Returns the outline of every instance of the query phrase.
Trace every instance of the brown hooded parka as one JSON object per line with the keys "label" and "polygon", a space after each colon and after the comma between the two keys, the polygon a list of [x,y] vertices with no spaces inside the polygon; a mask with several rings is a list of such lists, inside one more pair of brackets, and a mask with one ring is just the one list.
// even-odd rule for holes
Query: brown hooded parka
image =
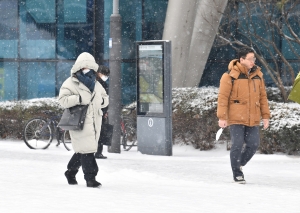
{"label": "brown hooded parka", "polygon": [[220,85],[218,99],[217,117],[221,120],[227,120],[228,125],[235,124],[239,124],[249,126],[259,126],[261,118],[266,119],[270,119],[270,114],[263,76],[261,70],[258,66],[254,66],[249,73],[247,68],[241,64],[240,64],[238,59],[236,59],[231,61],[228,67],[229,70],[228,73],[224,73],[220,81]]}

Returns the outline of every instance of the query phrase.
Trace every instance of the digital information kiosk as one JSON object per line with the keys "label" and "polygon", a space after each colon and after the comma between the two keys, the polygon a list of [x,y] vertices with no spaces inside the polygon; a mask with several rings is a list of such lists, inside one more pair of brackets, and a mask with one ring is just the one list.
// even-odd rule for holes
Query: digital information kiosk
{"label": "digital information kiosk", "polygon": [[157,155],[161,155],[172,156],[172,107],[171,62],[171,41],[162,41],[149,41],[137,42],[137,131],[138,151],[144,154]]}

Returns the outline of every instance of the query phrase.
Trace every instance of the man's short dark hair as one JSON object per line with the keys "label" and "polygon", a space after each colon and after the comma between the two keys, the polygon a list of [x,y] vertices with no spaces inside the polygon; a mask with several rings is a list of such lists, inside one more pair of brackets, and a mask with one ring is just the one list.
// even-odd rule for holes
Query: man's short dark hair
{"label": "man's short dark hair", "polygon": [[99,67],[97,71],[97,72],[102,74],[106,76],[109,76],[110,72],[110,69],[108,67],[101,65],[99,65]]}
{"label": "man's short dark hair", "polygon": [[238,52],[238,59],[242,58],[246,58],[247,54],[250,53],[254,53],[254,50],[253,50],[249,48],[241,48]]}

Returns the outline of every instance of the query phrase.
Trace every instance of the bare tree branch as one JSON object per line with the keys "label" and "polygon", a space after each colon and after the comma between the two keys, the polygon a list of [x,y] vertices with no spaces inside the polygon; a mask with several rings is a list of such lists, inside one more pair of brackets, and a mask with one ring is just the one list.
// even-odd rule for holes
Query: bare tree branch
{"label": "bare tree branch", "polygon": [[[231,4],[225,12],[223,17],[223,21],[218,29],[217,38],[215,45],[222,46],[229,45],[234,49],[238,49],[242,47],[248,47],[253,49],[259,62],[266,71],[276,86],[280,89],[283,99],[287,102],[287,95],[282,78],[284,78],[289,85],[294,81],[295,75],[295,71],[291,63],[295,63],[295,58],[299,64],[300,60],[300,37],[297,32],[297,28],[299,25],[300,15],[299,8],[300,0],[289,1],[287,0],[242,0],[237,3],[234,1],[229,1],[228,5]],[[281,44],[283,40],[285,43],[285,50],[290,51],[293,55],[294,60],[288,60],[283,52]],[[235,33],[231,31],[232,27],[237,25]]]}

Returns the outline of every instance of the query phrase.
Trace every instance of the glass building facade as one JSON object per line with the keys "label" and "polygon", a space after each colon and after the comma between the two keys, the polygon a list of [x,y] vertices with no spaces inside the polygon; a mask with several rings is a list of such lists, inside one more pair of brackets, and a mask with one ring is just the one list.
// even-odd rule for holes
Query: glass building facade
{"label": "glass building facade", "polygon": [[[113,11],[113,0],[0,0],[0,101],[28,99],[57,96],[62,83],[70,76],[70,70],[77,56],[83,52],[89,52],[94,56],[98,64],[109,66],[110,17]],[[122,95],[123,105],[136,100],[136,63],[135,42],[137,41],[162,39],[165,18],[168,4],[168,0],[120,0],[119,4],[122,21]],[[220,46],[215,42],[211,51],[199,86],[219,86],[219,80],[223,73],[227,71],[227,67],[230,60],[236,57],[236,52],[230,45]],[[226,25],[226,16],[222,21],[223,27],[229,29],[231,34],[242,39],[241,34],[241,27],[245,19],[241,14],[245,13],[245,5],[238,1],[230,1],[226,12],[237,18],[235,22]],[[290,63],[294,70],[298,72],[300,62],[297,56],[291,52],[287,40],[277,35],[276,45]],[[261,52],[271,65],[273,62],[275,66],[280,66],[283,71],[281,75],[289,75],[285,70],[285,66],[273,61],[267,52]],[[299,34],[300,30],[297,14],[290,16],[289,21],[294,27],[295,32]],[[260,17],[261,11],[256,11],[251,18],[258,26],[264,26],[264,22]],[[269,36],[264,27],[257,27],[257,34],[265,37]],[[265,73],[266,82],[267,86],[275,86],[270,77]],[[294,45],[295,51],[300,53],[300,45]],[[276,17],[280,15],[279,9]]]}
{"label": "glass building facade", "polygon": [[[27,99],[57,96],[62,83],[69,77],[71,68],[80,52],[88,52],[95,56],[96,61],[100,64],[109,65],[109,46],[110,18],[113,8],[113,0],[0,0],[0,97],[0,101]],[[135,41],[154,39],[161,39],[168,0],[121,0],[120,5],[120,13],[122,17],[122,97],[124,104],[134,101],[136,97]]]}
{"label": "glass building facade", "polygon": [[95,54],[95,44],[94,21],[93,0],[1,0],[0,3],[0,42],[2,47],[0,50],[0,71],[2,78],[0,89],[1,91],[0,100],[11,100],[28,99],[44,97],[54,97],[58,95],[58,91],[63,81],[70,76],[70,69],[78,54],[84,51]]}
{"label": "glass building facade", "polygon": [[[284,4],[285,12],[287,16],[287,21],[286,23],[283,19],[284,14],[279,5],[278,1],[267,0],[263,5],[258,1],[229,1],[220,25],[223,33],[223,36],[233,41],[236,39],[254,48],[259,55],[263,57],[271,68],[277,71],[282,80],[284,86],[291,86],[293,82],[291,74],[287,69],[287,63],[291,66],[295,77],[300,69],[300,47],[299,42],[292,42],[287,40],[285,36],[290,38],[294,38],[290,32],[287,26],[287,22],[292,29],[298,37],[300,31],[299,18],[299,14],[300,4],[295,1],[280,2]],[[237,58],[237,51],[230,45],[221,45],[216,38],[212,48],[199,86],[219,86],[220,79],[224,72],[228,71],[228,65],[231,60]],[[264,74],[264,79],[267,86],[277,87],[276,85],[262,64],[257,59],[256,64],[261,67]],[[278,28],[272,23],[278,23]],[[279,56],[281,53],[285,61]]]}

